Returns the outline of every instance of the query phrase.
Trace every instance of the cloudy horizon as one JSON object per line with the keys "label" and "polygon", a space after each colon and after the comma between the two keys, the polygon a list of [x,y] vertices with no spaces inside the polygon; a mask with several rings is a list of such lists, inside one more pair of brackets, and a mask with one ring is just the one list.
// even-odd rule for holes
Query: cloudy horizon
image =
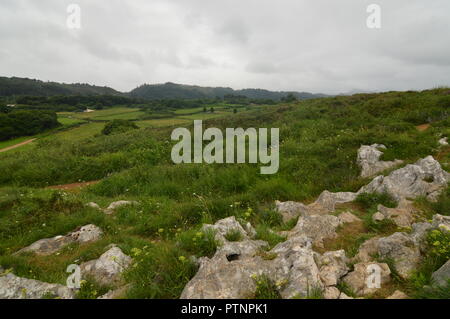
{"label": "cloudy horizon", "polygon": [[[193,85],[231,87],[235,89],[256,88],[280,91],[301,91],[332,94],[360,91],[418,90],[450,85],[450,2],[443,0],[425,1],[349,0],[342,1],[256,0],[219,2],[202,0],[137,0],[133,1],[115,0],[40,0],[3,0],[0,4],[0,76],[13,76],[68,83],[85,83],[111,87],[125,93],[142,84],[173,82]],[[375,3],[381,6],[381,29],[369,29],[366,25],[367,5]],[[81,29],[68,29],[66,22],[68,17],[67,8],[73,2],[81,7]]]}

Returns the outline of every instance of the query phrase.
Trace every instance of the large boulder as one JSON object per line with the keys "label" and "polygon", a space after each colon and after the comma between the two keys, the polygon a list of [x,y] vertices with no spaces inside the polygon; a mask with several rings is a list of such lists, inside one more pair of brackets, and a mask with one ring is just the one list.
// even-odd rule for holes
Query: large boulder
{"label": "large boulder", "polygon": [[120,276],[125,269],[131,264],[131,257],[125,255],[119,247],[114,246],[108,250],[97,259],[86,262],[80,265],[81,271],[83,278],[92,278],[96,281],[101,284],[106,285],[114,284],[120,281]]}
{"label": "large boulder", "polygon": [[[370,263],[359,263],[354,265],[354,271],[350,272],[348,275],[343,278],[343,282],[347,284],[348,286],[356,295],[361,296],[368,295],[374,293],[386,283],[392,280],[390,276],[391,272],[387,264],[383,263]],[[380,271],[380,280],[379,282],[380,286],[376,287],[376,282],[373,282],[373,275],[376,268]]]}
{"label": "large boulder", "polygon": [[436,200],[442,190],[450,180],[450,174],[443,170],[439,163],[431,155],[414,163],[391,172],[388,176],[379,176],[375,178],[367,185],[361,188],[357,193],[388,193],[398,201],[405,198],[415,198],[419,196],[425,196],[430,200]]}
{"label": "large boulder", "polygon": [[379,161],[380,158],[383,153],[380,149],[386,149],[385,145],[379,144],[374,144],[369,146],[367,145],[362,145],[358,151],[357,158],[357,162],[361,169],[360,177],[369,177],[400,164],[404,162],[400,160],[388,161]]}
{"label": "large boulder", "polygon": [[362,262],[367,262],[372,261],[374,256],[378,254],[379,244],[378,245],[380,237],[374,237],[367,240],[360,246],[357,254],[353,259],[353,261]]}
{"label": "large boulder", "polygon": [[83,243],[95,241],[101,237],[103,233],[101,229],[93,224],[89,224],[81,227],[78,229],[64,236],[59,235],[52,238],[48,238],[39,240],[28,246],[16,252],[16,254],[27,253],[33,253],[44,256],[46,255],[50,255],[56,252],[66,245],[74,242]]}
{"label": "large boulder", "polygon": [[420,249],[416,242],[408,235],[401,232],[397,232],[388,237],[380,238],[378,242],[379,250],[379,254],[381,258],[387,258],[393,261],[397,272],[402,278],[407,279],[415,269],[419,266],[421,259]]}
{"label": "large boulder", "polygon": [[0,275],[0,299],[41,299],[45,297],[55,297],[63,299],[73,299],[75,295],[73,290],[65,286],[57,284],[53,284],[31,279],[19,277],[11,273],[4,275]]}

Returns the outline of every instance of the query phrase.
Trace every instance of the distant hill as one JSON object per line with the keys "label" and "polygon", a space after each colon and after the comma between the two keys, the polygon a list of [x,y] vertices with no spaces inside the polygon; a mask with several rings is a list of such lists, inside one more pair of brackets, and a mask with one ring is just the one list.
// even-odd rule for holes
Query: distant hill
{"label": "distant hill", "polygon": [[84,96],[101,95],[114,95],[152,100],[163,99],[191,99],[214,98],[218,97],[222,98],[226,95],[244,96],[253,99],[266,99],[279,100],[287,95],[291,93],[300,99],[309,99],[327,96],[323,94],[315,94],[304,92],[271,91],[262,89],[247,89],[237,90],[227,87],[204,87],[192,85],[185,85],[168,82],[164,84],[144,84],[127,93],[117,91],[109,87],[78,83],[74,84],[69,84],[53,82],[46,82],[34,79],[13,77],[9,78],[5,77],[0,77],[0,97],[25,96],[55,96],[78,95]]}
{"label": "distant hill", "polygon": [[33,79],[13,77],[12,78],[0,77],[0,96],[6,97],[13,96],[43,96],[66,95],[120,95],[121,93],[111,88],[78,83],[76,84],[68,84],[53,82],[46,82]]}
{"label": "distant hill", "polygon": [[205,87],[190,85],[185,85],[168,82],[164,84],[145,84],[138,87],[130,92],[129,95],[136,98],[153,99],[170,99],[175,98],[186,99],[209,98],[213,98],[218,97],[222,98],[226,95],[239,95],[254,99],[268,99],[279,100],[290,93],[294,94],[298,99],[308,99],[313,98],[324,97],[327,95],[319,94],[315,94],[304,92],[278,92],[260,89],[250,89],[236,90],[226,87]]}

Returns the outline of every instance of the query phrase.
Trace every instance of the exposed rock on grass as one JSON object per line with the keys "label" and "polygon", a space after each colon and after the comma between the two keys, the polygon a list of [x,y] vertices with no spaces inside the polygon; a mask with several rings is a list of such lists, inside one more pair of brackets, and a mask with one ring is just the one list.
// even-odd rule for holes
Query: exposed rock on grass
{"label": "exposed rock on grass", "polygon": [[11,273],[9,273],[3,276],[0,276],[0,299],[41,299],[47,297],[67,299],[73,299],[75,295],[74,291],[63,285],[46,283],[36,280],[19,277]]}
{"label": "exposed rock on grass", "polygon": [[358,165],[362,168],[360,177],[369,177],[388,169],[400,164],[404,162],[400,160],[388,161],[380,161],[379,159],[383,153],[380,149],[386,149],[386,146],[379,144],[375,144],[368,146],[363,144],[358,151],[357,160]]}
{"label": "exposed rock on grass", "polygon": [[135,201],[129,201],[121,200],[119,201],[113,202],[104,210],[105,214],[109,215],[114,213],[118,208],[129,205],[136,205],[139,203]]}
{"label": "exposed rock on grass", "polygon": [[29,252],[44,256],[46,255],[50,255],[56,252],[66,245],[74,242],[83,243],[95,241],[99,239],[103,234],[102,230],[93,224],[89,224],[81,227],[79,229],[64,236],[59,235],[52,238],[48,238],[39,240],[29,246],[20,250],[15,254],[27,253]]}
{"label": "exposed rock on grass", "polygon": [[81,271],[82,276],[95,279],[99,283],[104,285],[108,285],[116,283],[120,281],[120,276],[125,269],[131,264],[131,257],[124,254],[120,248],[114,246],[107,251],[103,254],[97,259],[89,261],[80,265]]}
{"label": "exposed rock on grass", "polygon": [[416,162],[394,171],[386,177],[381,175],[375,178],[367,185],[361,188],[358,193],[388,193],[398,201],[405,198],[415,198],[419,196],[425,196],[430,200],[435,200],[439,195],[442,190],[450,180],[450,174],[443,170],[440,164],[431,155]]}
{"label": "exposed rock on grass", "polygon": [[433,283],[437,286],[443,286],[447,285],[449,280],[450,280],[450,260],[448,260],[445,264],[432,274]]}
{"label": "exposed rock on grass", "polygon": [[[388,265],[385,263],[372,263],[359,263],[354,265],[354,271],[353,271],[343,278],[343,280],[348,286],[356,295],[361,296],[368,295],[376,292],[383,284],[387,283],[391,280],[390,276],[391,272]],[[368,283],[371,279],[370,277],[372,273],[371,267],[378,267],[380,270],[380,287],[371,287]]]}

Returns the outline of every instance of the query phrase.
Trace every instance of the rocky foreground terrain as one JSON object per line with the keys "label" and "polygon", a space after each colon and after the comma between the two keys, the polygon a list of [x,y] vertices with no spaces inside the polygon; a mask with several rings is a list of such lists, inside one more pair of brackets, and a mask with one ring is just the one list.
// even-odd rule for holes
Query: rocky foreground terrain
{"label": "rocky foreground terrain", "polygon": [[[214,232],[215,238],[220,244],[212,257],[191,258],[198,266],[198,272],[184,288],[180,298],[251,298],[262,282],[271,282],[281,298],[307,298],[316,290],[326,299],[345,299],[371,296],[391,283],[394,276],[406,280],[419,268],[428,249],[427,236],[433,231],[450,232],[450,217],[437,214],[430,220],[425,220],[421,211],[411,201],[418,197],[424,197],[433,202],[447,186],[450,176],[431,155],[414,163],[403,166],[403,162],[399,160],[387,162],[379,161],[384,145],[375,144],[370,146],[362,146],[358,152],[358,163],[362,169],[361,177],[370,177],[387,170],[392,170],[388,175],[378,175],[357,192],[322,192],[315,202],[307,205],[299,202],[276,202],[276,208],[285,221],[299,219],[290,231],[278,232],[287,239],[273,247],[264,241],[255,239],[256,232],[250,223],[244,223],[232,216],[218,221],[214,225],[203,224],[203,232]],[[339,230],[348,225],[358,225],[362,220],[349,210],[336,210],[338,206],[352,202],[362,193],[387,194],[396,200],[397,207],[391,208],[378,204],[378,212],[372,216],[374,223],[390,220],[400,230],[389,235],[370,238],[361,244],[355,256],[347,256],[345,250],[327,250],[328,243],[339,238]],[[113,282],[120,288],[109,292],[100,298],[119,298],[128,287],[121,285],[121,275],[133,262],[132,257],[125,255],[116,245],[110,245],[100,258],[83,263],[80,267],[82,278],[92,278],[107,285]],[[75,297],[75,290],[68,287],[15,276],[13,272],[0,268],[0,298],[38,298],[53,297],[70,299]],[[55,254],[67,244],[76,242],[81,243],[96,241],[102,236],[102,230],[94,225],[86,225],[68,234],[40,240],[16,252],[16,254],[31,253],[43,256]],[[434,286],[445,286],[450,278],[450,260],[433,273]],[[137,204],[129,201],[113,202],[103,211],[110,216],[120,206]],[[386,298],[396,299],[409,297],[404,292],[397,290]],[[378,276],[378,286],[369,284],[375,272]],[[91,207],[102,210],[96,203],[87,203]],[[445,146],[446,140],[439,143]]]}

